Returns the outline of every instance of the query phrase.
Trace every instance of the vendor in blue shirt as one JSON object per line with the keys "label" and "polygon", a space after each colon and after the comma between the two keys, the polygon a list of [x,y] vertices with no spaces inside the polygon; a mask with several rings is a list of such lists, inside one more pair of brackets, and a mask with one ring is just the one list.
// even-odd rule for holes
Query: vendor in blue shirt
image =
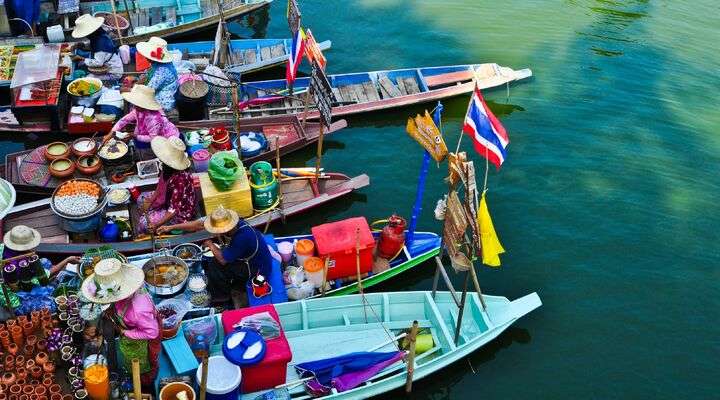
{"label": "vendor in blue shirt", "polygon": [[205,240],[202,244],[212,252],[213,258],[205,270],[208,280],[208,289],[214,303],[221,303],[229,301],[232,290],[237,291],[241,294],[245,294],[248,280],[260,275],[267,278],[271,272],[273,257],[263,235],[244,220],[240,218],[236,212],[220,206],[216,209],[206,218],[186,223],[159,227],[156,233],[161,234],[174,230],[193,231],[199,231],[203,229],[216,236],[219,241],[226,244],[221,248],[211,240]]}

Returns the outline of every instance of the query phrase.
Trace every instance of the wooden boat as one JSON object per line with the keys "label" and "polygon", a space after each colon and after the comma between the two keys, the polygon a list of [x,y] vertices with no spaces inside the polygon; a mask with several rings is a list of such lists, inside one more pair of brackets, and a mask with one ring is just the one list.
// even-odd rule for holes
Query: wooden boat
{"label": "wooden boat", "polygon": [[[123,42],[130,45],[147,40],[153,36],[161,37],[169,41],[176,39],[181,36],[198,31],[216,27],[221,18],[216,0],[136,0],[126,2],[131,4],[129,13],[125,8],[123,2],[117,2],[116,9],[120,15],[129,20],[130,25],[129,32],[123,34]],[[222,16],[227,20],[241,16],[268,6],[273,0],[224,0]],[[109,1],[94,1],[80,4],[82,13],[111,12],[112,8]]]}
{"label": "wooden boat", "polygon": [[[401,69],[332,75],[328,76],[338,103],[333,107],[332,116],[337,117],[388,109],[435,101],[468,93],[474,89],[473,79],[477,78],[479,89],[489,89],[532,77],[531,69],[515,70],[492,63],[485,64],[457,65],[451,66]],[[273,103],[247,107],[241,112],[244,119],[269,115],[294,113],[304,114],[304,93],[309,83],[309,77],[296,79],[294,85],[295,99],[280,99]],[[265,97],[270,97],[279,92],[286,94],[287,82],[283,79],[279,80],[254,81],[242,83],[242,100],[252,100]],[[221,115],[231,116],[231,109],[210,110],[214,118],[221,118]],[[318,118],[318,112],[311,108],[307,117],[313,119]]]}
{"label": "wooden boat", "polygon": [[[255,120],[250,123],[242,125],[243,132],[263,132],[269,141],[269,145],[267,150],[255,156],[242,159],[247,167],[255,161],[271,159],[275,157],[275,138],[278,138],[280,145],[280,154],[285,155],[316,142],[319,137],[320,127],[318,123],[306,123],[305,129],[296,116],[276,116],[267,118]],[[4,177],[14,185],[16,190],[21,193],[44,194],[51,194],[61,181],[50,176],[48,172],[48,163],[43,156],[45,145],[35,149],[13,153],[6,155]],[[111,178],[114,173],[123,168],[105,168],[92,177],[105,186],[112,184]],[[177,125],[189,129],[199,129],[227,125],[221,121],[206,124],[192,123],[183,123]],[[134,163],[155,158],[154,154],[150,151],[135,151]],[[329,130],[325,134],[333,133],[347,126],[346,120],[340,120],[333,123]],[[80,172],[76,172],[74,177],[81,177]]]}
{"label": "wooden boat", "polygon": [[[325,173],[316,183],[309,179],[291,179],[282,181],[281,188],[283,195],[282,207],[259,213],[245,219],[251,226],[263,226],[273,221],[305,211],[348,194],[369,184],[369,177],[363,174],[352,178],[338,173]],[[0,223],[0,232],[5,233],[17,225],[26,225],[38,230],[44,239],[35,250],[43,254],[81,254],[89,249],[97,247],[101,244],[95,236],[69,234],[62,227],[62,221],[52,210],[50,204],[51,199],[45,199],[14,207]],[[120,252],[130,254],[153,252],[153,242],[149,236],[145,235],[132,241],[105,243]],[[202,241],[211,237],[209,233],[203,231],[165,237],[161,238],[170,246],[186,243]],[[140,217],[136,204],[131,204],[121,209],[127,211],[131,225],[136,227]],[[139,187],[143,192],[153,190],[157,180],[149,180]],[[113,187],[129,187],[139,184],[137,182],[118,184]],[[204,215],[204,208],[198,203],[198,213]],[[202,198],[198,192],[197,199]]]}
{"label": "wooden boat", "polygon": [[[292,44],[292,39],[241,39],[230,41],[229,65],[232,71],[245,74],[280,65],[287,61]],[[208,65],[215,47],[215,41],[201,41],[199,42],[176,43],[168,44],[169,50],[179,50],[188,55],[186,59],[200,67]],[[317,43],[322,50],[328,50],[331,46],[330,40]]]}
{"label": "wooden boat", "polygon": [[[385,281],[415,267],[440,253],[441,237],[433,232],[415,232],[413,243],[406,243],[401,252],[394,259],[389,262],[389,267],[383,271],[371,274],[361,281],[364,288],[370,287]],[[325,292],[325,296],[332,296],[356,293],[359,289],[356,280],[344,282],[338,280],[334,282],[334,287]],[[277,243],[285,241],[293,242],[302,239],[314,239],[311,234],[282,237],[265,236],[268,243],[275,248]],[[148,253],[141,255],[132,256],[127,259],[133,264],[141,267],[156,254]],[[379,230],[372,233],[377,239],[379,235]],[[280,272],[280,263],[276,262],[276,269]],[[318,291],[314,297],[321,296]]]}
{"label": "wooden boat", "polygon": [[[454,329],[458,318],[458,309],[450,292],[437,292],[434,296],[428,291],[365,294],[311,299],[274,305],[292,354],[292,361],[287,365],[286,384],[292,386],[288,388],[291,399],[302,400],[311,398],[298,383],[302,382],[294,366],[301,363],[335,357],[354,352],[377,351],[397,351],[397,338],[417,321],[420,329],[431,333],[433,345],[427,350],[415,356],[412,382],[424,378],[462,359],[492,341],[519,319],[542,305],[539,295],[532,293],[510,302],[506,297],[483,295],[484,309],[477,293],[468,293],[462,318],[458,342],[454,341]],[[405,386],[408,374],[405,362],[398,362],[387,367],[356,388],[343,392],[334,391],[324,398],[341,399],[364,399]],[[222,354],[222,336],[211,348],[211,355]],[[240,398],[244,400],[256,399],[262,392],[241,394]],[[161,358],[161,375],[169,362],[164,354]]]}
{"label": "wooden boat", "polygon": [[10,211],[14,205],[16,200],[16,192],[12,184],[4,179],[0,179],[0,220],[4,219],[4,218]]}

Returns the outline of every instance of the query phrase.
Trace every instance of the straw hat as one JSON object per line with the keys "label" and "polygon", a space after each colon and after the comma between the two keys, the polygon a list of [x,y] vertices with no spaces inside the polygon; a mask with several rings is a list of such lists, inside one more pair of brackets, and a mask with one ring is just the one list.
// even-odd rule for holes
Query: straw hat
{"label": "straw hat", "polygon": [[74,39],[83,38],[91,34],[100,28],[104,23],[105,18],[101,17],[96,17],[89,14],[84,14],[77,18],[75,22],[75,26],[71,34]]}
{"label": "straw hat", "polygon": [[19,225],[12,228],[5,236],[3,242],[9,249],[20,252],[30,250],[35,248],[40,244],[41,236],[37,230],[24,225]]}
{"label": "straw hat", "polygon": [[94,273],[84,280],[81,287],[81,294],[91,302],[101,304],[110,304],[130,297],[144,285],[144,274],[143,270],[133,265],[124,263],[116,259],[104,259],[97,263],[94,268]]}
{"label": "straw hat", "polygon": [[169,63],[174,59],[167,48],[167,42],[159,37],[152,37],[146,42],[141,42],[136,45],[137,50],[141,55],[150,60],[162,63]]}
{"label": "straw hat", "polygon": [[161,109],[162,107],[155,98],[155,93],[154,89],[144,85],[135,84],[132,88],[130,92],[122,93],[123,98],[130,103],[137,106],[148,110],[157,111]]}
{"label": "straw hat", "polygon": [[239,216],[235,211],[226,209],[222,205],[217,208],[205,219],[204,224],[205,230],[213,234],[224,234],[235,228],[239,221]]}
{"label": "straw hat", "polygon": [[176,137],[167,138],[163,137],[154,137],[151,142],[151,147],[154,153],[161,162],[174,169],[182,171],[190,167],[191,162],[186,152],[186,146],[180,138]]}

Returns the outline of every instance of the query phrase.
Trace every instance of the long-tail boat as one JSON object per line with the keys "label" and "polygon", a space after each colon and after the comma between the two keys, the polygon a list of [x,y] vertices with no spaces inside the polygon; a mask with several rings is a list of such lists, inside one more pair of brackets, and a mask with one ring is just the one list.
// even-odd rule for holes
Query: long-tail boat
{"label": "long-tail boat", "polygon": [[[427,103],[472,92],[476,81],[479,89],[487,89],[501,86],[531,77],[533,72],[529,69],[516,70],[493,63],[388,70],[330,75],[328,77],[337,101],[332,110],[332,115],[337,117],[402,107],[422,103]],[[305,77],[297,79],[294,83],[294,96],[288,99],[287,83],[285,79],[247,82],[241,84],[241,97],[245,107],[241,112],[242,118],[251,118],[279,114],[298,114],[305,115],[304,93],[308,87],[310,78]],[[213,119],[232,116],[232,109],[222,109],[210,110]],[[318,113],[312,106],[307,114],[307,118],[314,119],[318,117]]]}
{"label": "long-tail boat", "polygon": [[[134,254],[153,251],[154,238],[136,232],[134,241],[105,242],[101,244],[97,235],[72,234],[63,229],[63,221],[54,212],[51,207],[51,198],[14,206],[0,223],[0,232],[5,233],[17,225],[25,225],[37,229],[43,238],[36,251],[43,254],[81,254],[102,244],[109,245],[121,253]],[[289,178],[281,180],[282,203],[274,209],[258,212],[244,219],[252,226],[263,226],[277,220],[300,213],[346,195],[369,184],[369,177],[364,174],[352,178],[342,174],[323,172],[318,179]],[[201,232],[173,235],[162,238],[170,245],[202,241],[212,236],[207,232]],[[113,188],[124,188],[136,186],[143,192],[154,190],[157,179],[150,179],[145,182],[126,183],[114,185]],[[135,229],[142,215],[135,203],[131,203],[123,207],[127,212],[130,225]],[[197,211],[198,215],[205,215],[203,203],[198,200]],[[196,199],[202,199],[200,189],[196,187]]]}
{"label": "long-tail boat", "polygon": [[[273,0],[225,0],[221,2],[223,6],[221,14],[216,0],[135,0],[128,2],[129,11],[125,7],[125,3],[121,1],[116,2],[116,12],[126,20],[121,23],[128,23],[123,27],[122,40],[124,44],[135,44],[148,39],[153,36],[162,37],[170,41],[178,37],[201,30],[215,28],[222,17],[227,20],[241,16],[268,6]],[[110,1],[81,2],[80,8],[81,12],[93,14],[100,12],[107,13],[112,20],[112,6]]]}
{"label": "long-tail boat", "polygon": [[[300,149],[317,141],[320,133],[320,124],[308,122],[303,126],[296,116],[287,116],[276,116],[255,120],[250,123],[242,125],[242,132],[263,132],[268,141],[268,146],[266,150],[254,156],[242,158],[245,165],[249,166],[256,161],[271,159],[275,157],[275,139],[279,142],[281,156]],[[40,194],[49,195],[63,180],[52,177],[49,172],[49,163],[44,156],[46,145],[34,149],[17,152],[6,155],[4,167],[4,178],[14,185],[16,191],[21,193]],[[102,168],[90,177],[106,186],[115,183],[111,177],[118,172],[134,168],[135,163],[156,158],[153,153],[149,151],[135,151],[135,155],[129,165],[117,165],[111,168]],[[226,126],[221,120],[203,124],[195,123],[187,123],[179,124],[182,128],[195,129]],[[345,120],[336,120],[323,134],[329,134],[344,128],[347,124]],[[74,174],[75,178],[86,177],[77,170]],[[233,144],[237,143],[233,135]]]}

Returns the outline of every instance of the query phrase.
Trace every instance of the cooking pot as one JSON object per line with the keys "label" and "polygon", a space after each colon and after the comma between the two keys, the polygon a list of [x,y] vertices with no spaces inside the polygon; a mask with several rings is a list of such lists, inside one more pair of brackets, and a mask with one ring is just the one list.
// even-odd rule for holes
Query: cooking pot
{"label": "cooking pot", "polygon": [[145,280],[148,291],[153,294],[161,296],[168,296],[173,295],[182,290],[186,283],[189,275],[189,269],[187,263],[182,259],[178,257],[167,255],[160,255],[152,258],[143,265],[143,271],[146,272],[153,269],[157,266],[168,264],[174,264],[180,266],[184,271],[184,278],[177,284],[170,286],[157,286]]}

